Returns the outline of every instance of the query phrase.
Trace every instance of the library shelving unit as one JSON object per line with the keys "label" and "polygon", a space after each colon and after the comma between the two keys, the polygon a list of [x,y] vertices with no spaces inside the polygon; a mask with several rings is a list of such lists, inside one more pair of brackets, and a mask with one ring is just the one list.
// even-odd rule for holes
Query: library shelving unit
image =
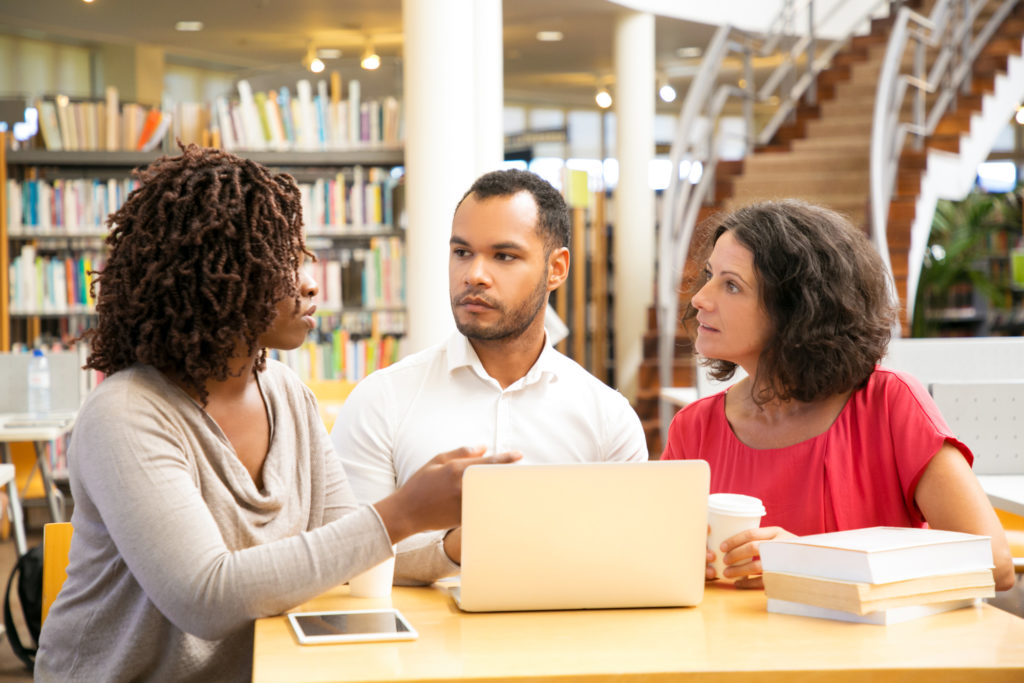
{"label": "library shelving unit", "polygon": [[[397,340],[404,332],[404,229],[401,225],[401,181],[393,177],[392,170],[403,165],[402,147],[375,144],[340,150],[307,152],[235,152],[278,171],[290,173],[302,187],[307,242],[319,259],[312,266],[322,293],[317,312],[321,322],[305,348],[281,356],[306,379],[319,380],[344,378],[354,381],[397,354]],[[8,150],[0,138],[0,351],[10,351],[13,345],[70,340],[82,331],[95,311],[88,294],[88,271],[101,267],[105,255],[106,217],[119,206],[132,187],[131,171],[158,158],[165,152]]]}

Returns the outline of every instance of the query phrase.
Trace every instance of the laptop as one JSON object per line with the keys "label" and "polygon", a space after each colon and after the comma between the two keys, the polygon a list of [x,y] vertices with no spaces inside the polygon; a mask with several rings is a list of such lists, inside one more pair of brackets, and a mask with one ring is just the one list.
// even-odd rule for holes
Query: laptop
{"label": "laptop", "polygon": [[453,594],[459,607],[468,612],[694,606],[702,600],[705,580],[709,467],[704,460],[651,462],[526,465],[522,464],[470,466],[463,476],[461,585]]}

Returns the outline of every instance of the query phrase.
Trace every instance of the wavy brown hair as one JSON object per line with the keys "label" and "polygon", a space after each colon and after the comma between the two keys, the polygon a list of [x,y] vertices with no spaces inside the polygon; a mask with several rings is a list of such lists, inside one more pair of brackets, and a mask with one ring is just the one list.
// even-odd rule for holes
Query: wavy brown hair
{"label": "wavy brown hair", "polygon": [[[863,232],[836,212],[795,199],[757,203],[723,216],[715,216],[704,229],[708,236],[701,263],[705,263],[719,237],[728,231],[752,253],[761,304],[773,326],[773,335],[759,357],[756,377],[752,378],[756,403],[763,404],[775,399],[809,402],[862,387],[886,351],[898,311],[886,266]],[[737,365],[718,359],[707,359],[713,377],[722,381],[731,378]],[[690,303],[683,317],[692,333],[696,311]]]}
{"label": "wavy brown hair", "polygon": [[242,343],[250,354],[257,354],[256,372],[265,368],[266,349],[258,349],[258,337],[269,328],[275,316],[275,303],[292,296],[299,307],[297,273],[306,250],[303,237],[300,192],[292,176],[272,173],[260,164],[223,151],[187,145],[180,156],[161,158],[134,174],[142,184],[129,195],[123,206],[109,217],[108,260],[91,287],[97,298],[98,325],[82,336],[92,344],[86,367],[112,374],[135,363],[145,363],[171,375],[196,392],[205,405],[207,381],[227,379],[230,359]]}

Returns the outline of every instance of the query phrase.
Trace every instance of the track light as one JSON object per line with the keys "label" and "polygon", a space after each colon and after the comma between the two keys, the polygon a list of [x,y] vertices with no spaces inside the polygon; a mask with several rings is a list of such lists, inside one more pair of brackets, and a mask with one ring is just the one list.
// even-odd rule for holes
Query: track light
{"label": "track light", "polygon": [[368,41],[363,52],[360,64],[363,69],[368,70],[375,70],[381,66],[381,59],[375,49],[372,41]]}
{"label": "track light", "polygon": [[303,65],[313,73],[321,73],[325,68],[323,61],[317,56],[315,48],[311,45],[308,49],[303,60]]}

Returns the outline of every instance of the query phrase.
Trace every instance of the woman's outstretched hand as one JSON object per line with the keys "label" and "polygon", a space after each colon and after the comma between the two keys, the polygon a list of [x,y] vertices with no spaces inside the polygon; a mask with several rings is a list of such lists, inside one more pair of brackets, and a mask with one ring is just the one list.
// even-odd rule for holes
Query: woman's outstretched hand
{"label": "woman's outstretched hand", "polygon": [[461,516],[462,475],[469,465],[511,463],[520,459],[522,454],[511,452],[484,457],[485,447],[463,447],[434,457],[419,470],[400,488],[374,505],[386,527],[393,544],[413,534],[428,530],[453,528],[460,525]]}

